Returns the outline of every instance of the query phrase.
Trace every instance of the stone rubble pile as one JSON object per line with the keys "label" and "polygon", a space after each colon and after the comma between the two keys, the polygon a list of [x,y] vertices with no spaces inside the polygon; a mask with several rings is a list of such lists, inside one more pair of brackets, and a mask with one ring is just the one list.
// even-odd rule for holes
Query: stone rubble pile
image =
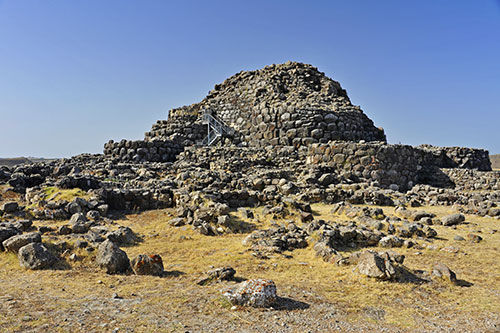
{"label": "stone rubble pile", "polygon": [[[369,247],[418,247],[438,236],[432,225],[457,226],[464,222],[464,213],[500,219],[500,171],[492,171],[488,152],[481,149],[387,144],[383,129],[377,128],[358,106],[353,105],[339,83],[327,77],[313,66],[294,62],[289,62],[253,71],[243,71],[218,84],[201,102],[171,110],[167,120],[159,120],[142,140],[110,141],[104,145],[104,154],[83,154],[70,158],[10,167],[0,167],[0,184],[3,190],[21,195],[22,200],[11,200],[0,193],[0,249],[17,253],[23,266],[34,269],[49,268],[60,262],[68,246],[55,255],[52,247],[41,242],[48,235],[75,242],[76,248],[97,251],[97,263],[107,273],[163,274],[163,263],[157,255],[140,255],[131,261],[120,247],[141,241],[129,228],[112,227],[112,219],[128,213],[153,209],[176,208],[169,221],[172,226],[190,228],[206,236],[240,232],[249,233],[244,242],[259,257],[312,246],[319,257],[338,264],[356,264],[360,273],[380,279],[394,279],[401,270],[402,260],[389,250],[382,253],[362,252],[343,258],[338,252]],[[232,303],[256,306],[270,306],[276,299],[274,282],[251,280],[226,296]],[[220,138],[210,147],[200,145],[209,130],[201,121],[206,111],[229,126],[234,133]],[[415,211],[404,207],[453,206],[458,214],[439,219],[423,210]],[[314,220],[311,203],[333,204],[332,221]],[[256,219],[251,208],[262,207],[261,219],[280,221],[263,230],[254,230]],[[32,228],[31,220],[69,220],[57,229],[50,226]],[[387,216],[381,208],[359,207],[354,205],[394,206],[396,214]],[[436,276],[451,276],[443,267],[436,267]],[[481,236],[472,233],[466,237],[473,242],[482,242]]]}

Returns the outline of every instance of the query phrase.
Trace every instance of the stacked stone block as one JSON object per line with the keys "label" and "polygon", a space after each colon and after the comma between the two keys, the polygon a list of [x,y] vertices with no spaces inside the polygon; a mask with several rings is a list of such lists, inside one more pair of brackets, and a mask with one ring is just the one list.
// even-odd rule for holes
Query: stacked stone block
{"label": "stacked stone block", "polygon": [[136,140],[138,141],[123,140],[116,142],[111,140],[104,145],[104,154],[109,157],[115,158],[121,161],[142,162],[148,161],[151,162],[171,162],[175,161],[177,155],[183,151],[183,146],[177,142],[171,141],[163,141],[159,140],[151,141]]}
{"label": "stacked stone block", "polygon": [[384,187],[390,187],[394,189],[406,189],[410,188],[417,182],[418,174],[421,169],[420,162],[422,159],[423,153],[419,150],[407,145],[389,145],[381,142],[375,143],[357,143],[331,142],[327,144],[314,144],[309,147],[308,154],[306,160],[308,164],[324,164],[335,167],[340,174],[349,173],[361,180],[365,181],[376,182]]}
{"label": "stacked stone block", "polygon": [[487,150],[461,147],[439,147],[428,145],[422,145],[417,147],[429,154],[429,159],[433,165],[442,168],[449,168],[472,169],[483,171],[492,171],[491,162],[489,158],[489,153]]}
{"label": "stacked stone block", "polygon": [[158,120],[152,127],[151,131],[145,133],[145,140],[147,141],[160,140],[165,141],[169,140],[174,141],[185,146],[193,145],[202,141],[207,136],[207,126],[202,124],[201,125],[200,117],[196,115],[178,115],[172,116],[167,120]]}
{"label": "stacked stone block", "polygon": [[252,146],[284,145],[305,146],[314,143],[325,143],[331,140],[356,141],[385,141],[385,135],[382,129],[375,127],[373,123],[358,106],[352,105],[346,93],[337,82],[327,77],[313,66],[294,62],[289,62],[284,64],[268,66],[256,71],[241,72],[229,78],[215,88],[199,105],[200,110],[210,110],[238,132],[242,140]]}

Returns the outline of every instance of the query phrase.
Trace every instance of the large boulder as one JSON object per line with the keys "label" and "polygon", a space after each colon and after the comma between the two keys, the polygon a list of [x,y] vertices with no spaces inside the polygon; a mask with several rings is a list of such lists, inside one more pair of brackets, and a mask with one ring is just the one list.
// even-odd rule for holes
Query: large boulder
{"label": "large boulder", "polygon": [[122,245],[132,245],[136,243],[140,240],[138,236],[128,227],[120,227],[118,229],[107,234],[107,239],[121,246]]}
{"label": "large boulder", "polygon": [[137,275],[158,275],[156,276],[162,275],[164,270],[163,263],[161,256],[157,255],[158,254],[150,255],[140,254],[131,261],[131,265],[133,272]]}
{"label": "large boulder", "polygon": [[263,308],[272,306],[276,301],[277,297],[275,284],[272,280],[260,279],[250,279],[239,284],[236,288],[225,291],[223,296],[228,299],[231,304]]}
{"label": "large boulder", "polygon": [[126,253],[118,247],[118,245],[108,239],[100,244],[98,248],[97,254],[96,261],[100,268],[104,270],[107,274],[113,274],[126,272],[130,267],[130,262],[128,257]]}
{"label": "large boulder", "polygon": [[447,226],[451,226],[456,225],[465,221],[465,217],[463,214],[458,213],[456,214],[447,215],[441,219],[443,225]]}
{"label": "large boulder", "polygon": [[88,221],[83,213],[76,213],[71,216],[69,223],[74,234],[75,233],[86,233],[90,228],[92,224],[93,223]]}
{"label": "large boulder", "polygon": [[213,281],[223,280],[230,281],[234,280],[236,271],[231,267],[227,266],[228,267],[222,267],[210,270],[206,272],[207,276],[203,278],[198,281],[197,282],[198,285],[205,285]]}
{"label": "large boulder", "polygon": [[36,242],[38,243],[31,243],[20,248],[18,252],[18,256],[20,264],[23,267],[34,270],[41,269],[47,269],[52,267],[58,260],[42,243]]}
{"label": "large boulder", "polygon": [[4,241],[14,236],[19,234],[19,232],[16,228],[10,227],[0,227],[0,250],[4,250],[3,245],[2,246],[3,242]]}
{"label": "large boulder", "polygon": [[40,233],[34,232],[35,233],[30,233],[18,235],[11,237],[8,239],[2,242],[2,244],[6,251],[8,251],[14,253],[18,253],[19,249],[24,246],[33,243],[41,243],[41,237]]}
{"label": "large boulder", "polygon": [[396,270],[389,259],[381,256],[377,253],[369,250],[364,252],[360,255],[358,264],[356,268],[359,273],[370,277],[382,280],[388,280],[394,278],[396,275]]}
{"label": "large boulder", "polygon": [[399,247],[403,246],[404,242],[404,240],[396,236],[392,235],[388,235],[380,239],[379,244],[379,246],[388,248]]}
{"label": "large boulder", "polygon": [[456,275],[449,267],[444,264],[440,263],[436,263],[433,267],[432,274],[434,276],[441,279],[456,285],[457,279]]}
{"label": "large boulder", "polygon": [[8,201],[10,202],[6,202],[0,206],[0,210],[4,212],[5,213],[13,213],[17,211],[18,211],[19,207],[18,203],[14,201]]}

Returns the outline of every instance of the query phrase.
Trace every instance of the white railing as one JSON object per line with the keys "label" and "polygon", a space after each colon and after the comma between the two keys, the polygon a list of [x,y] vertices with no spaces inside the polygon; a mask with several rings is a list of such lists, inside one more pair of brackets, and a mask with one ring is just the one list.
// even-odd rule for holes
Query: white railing
{"label": "white railing", "polygon": [[208,133],[202,142],[203,145],[209,146],[216,142],[218,138],[222,136],[224,133],[228,134],[232,132],[232,129],[221,121],[222,120],[218,119],[211,114],[209,112],[205,111],[202,116],[202,123],[207,125]]}

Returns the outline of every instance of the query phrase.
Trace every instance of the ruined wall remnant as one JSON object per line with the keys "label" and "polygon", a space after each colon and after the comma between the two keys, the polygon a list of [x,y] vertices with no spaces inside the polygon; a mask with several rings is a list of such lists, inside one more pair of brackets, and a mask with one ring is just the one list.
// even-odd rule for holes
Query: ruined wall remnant
{"label": "ruined wall remnant", "polygon": [[[260,168],[265,168],[268,159],[275,159],[274,166],[294,169],[306,163],[310,166],[326,166],[327,170],[335,170],[346,179],[377,184],[382,187],[405,190],[417,183],[448,187],[461,183],[456,174],[449,174],[441,169],[462,169],[491,171],[491,164],[487,150],[458,147],[438,147],[423,145],[417,147],[387,144],[383,129],[377,128],[358,106],[353,105],[340,83],[331,79],[311,65],[295,62],[288,62],[252,71],[242,71],[215,85],[214,89],[200,102],[170,110],[168,119],[157,121],[142,141],[130,141],[110,142],[105,145],[104,154],[122,161],[171,162],[177,160],[194,166],[237,170],[253,163]],[[231,133],[216,141],[218,148],[199,148],[208,131],[201,119],[206,111],[231,128]]]}
{"label": "ruined wall remnant", "polygon": [[104,154],[109,157],[115,158],[121,161],[143,162],[147,161],[154,162],[173,162],[178,154],[183,151],[183,146],[180,144],[173,141],[163,141],[159,140],[151,141],[136,140],[138,141],[123,140],[116,142],[110,140],[104,147]]}

